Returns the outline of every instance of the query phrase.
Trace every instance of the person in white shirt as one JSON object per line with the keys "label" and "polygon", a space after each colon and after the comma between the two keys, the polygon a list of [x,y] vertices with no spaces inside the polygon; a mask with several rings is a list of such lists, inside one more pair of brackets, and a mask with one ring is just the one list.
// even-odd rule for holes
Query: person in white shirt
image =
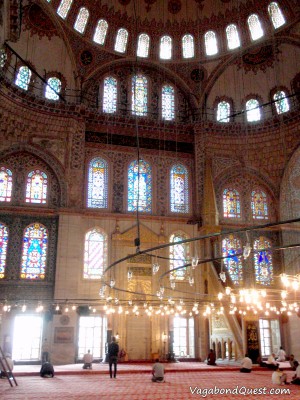
{"label": "person in white shirt", "polygon": [[282,372],[282,370],[278,367],[276,371],[273,372],[272,377],[272,383],[275,384],[281,385],[282,384],[288,384],[287,379],[287,374]]}
{"label": "person in white shirt", "polygon": [[163,382],[164,380],[164,366],[159,361],[159,359],[156,359],[152,369],[152,382]]}
{"label": "person in white shirt", "polygon": [[241,363],[241,367],[240,372],[246,373],[250,373],[252,369],[252,361],[249,357],[248,354],[245,354],[245,356]]}
{"label": "person in white shirt", "polygon": [[275,357],[275,353],[272,353],[268,358],[267,363],[266,361],[266,366],[270,369],[276,370],[277,369],[279,364],[276,362]]}
{"label": "person in white shirt", "polygon": [[277,361],[282,362],[284,362],[286,359],[286,353],[282,346],[281,345],[277,355]]}
{"label": "person in white shirt", "polygon": [[92,369],[92,366],[93,356],[90,352],[90,350],[88,350],[88,352],[84,355],[83,359],[84,365],[83,364],[83,369]]}

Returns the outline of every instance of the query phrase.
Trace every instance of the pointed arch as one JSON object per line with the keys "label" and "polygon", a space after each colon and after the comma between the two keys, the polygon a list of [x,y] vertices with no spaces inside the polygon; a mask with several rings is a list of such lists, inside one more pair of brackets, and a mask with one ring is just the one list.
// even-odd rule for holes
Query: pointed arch
{"label": "pointed arch", "polygon": [[233,235],[230,235],[222,240],[222,256],[227,258],[224,258],[224,264],[229,275],[234,285],[238,285],[242,283],[243,279],[243,268],[241,256],[238,255],[242,253],[242,247],[240,239],[239,239]]}
{"label": "pointed arch", "polygon": [[87,203],[87,207],[92,208],[97,208],[106,209],[108,206],[108,166],[107,161],[100,157],[97,157],[92,159],[89,163],[88,168],[88,188]]}
{"label": "pointed arch", "polygon": [[171,167],[170,180],[170,211],[176,213],[189,213],[189,178],[188,169],[182,163],[177,163]]}
{"label": "pointed arch", "polygon": [[94,33],[93,40],[94,42],[99,44],[102,45],[105,43],[106,35],[107,35],[108,25],[107,21],[105,19],[102,19],[98,20],[96,28]]}
{"label": "pointed arch", "polygon": [[269,218],[268,211],[268,206],[267,197],[265,193],[265,192],[260,189],[256,189],[251,191],[251,205],[252,215],[253,219],[267,219]]}
{"label": "pointed arch", "polygon": [[256,283],[263,285],[270,286],[273,282],[273,268],[272,253],[270,249],[272,246],[270,241],[262,236],[255,240],[253,245],[254,253],[254,257],[255,277]]}
{"label": "pointed arch", "polygon": [[137,52],[137,56],[139,57],[146,58],[149,56],[149,52],[150,38],[148,34],[144,33],[143,33],[138,36]]}
{"label": "pointed arch", "polygon": [[247,21],[251,37],[252,40],[254,41],[259,39],[264,36],[264,32],[262,28],[261,23],[257,14],[253,14],[248,17]]}
{"label": "pointed arch", "polygon": [[83,34],[85,30],[89,17],[89,12],[87,8],[83,7],[81,7],[79,11],[74,25],[74,29],[80,33]]}
{"label": "pointed arch", "polygon": [[[190,257],[190,245],[187,243],[177,243],[183,240],[188,239],[188,235],[182,232],[174,232],[170,237],[169,242],[175,244],[169,247],[169,255],[170,261],[169,265],[171,270],[185,265]],[[170,273],[172,278],[178,280],[182,280],[185,278],[186,270],[186,266]]]}
{"label": "pointed arch", "polygon": [[138,210],[142,212],[152,212],[152,169],[150,164],[144,160],[140,160],[139,163],[135,160],[136,161],[131,162],[128,169],[128,204],[127,208],[130,212]]}
{"label": "pointed arch", "polygon": [[12,171],[4,166],[0,166],[0,202],[11,202],[13,185],[13,176]]}
{"label": "pointed arch", "polygon": [[226,218],[240,218],[241,216],[240,201],[240,197],[239,193],[236,189],[232,188],[225,188],[223,192],[223,216]]}
{"label": "pointed arch", "polygon": [[98,228],[94,228],[85,233],[84,254],[84,259],[83,278],[91,280],[97,279],[101,279],[103,272],[107,267],[108,251],[108,236],[102,229]]}
{"label": "pointed arch", "polygon": [[111,114],[116,112],[117,110],[118,87],[118,84],[117,79],[111,76],[108,76],[104,78],[103,85],[103,112],[105,113],[109,113]]}
{"label": "pointed arch", "polygon": [[268,6],[268,12],[274,28],[277,29],[286,23],[284,16],[277,2],[271,2]]}
{"label": "pointed arch", "polygon": [[47,228],[43,225],[39,223],[33,223],[26,227],[23,237],[22,259],[21,268],[21,279],[45,279],[47,261],[48,239],[48,232]]}
{"label": "pointed arch", "polygon": [[30,171],[27,176],[26,189],[26,196],[25,200],[27,203],[31,203],[46,204],[47,200],[48,183],[48,179],[47,174],[39,169],[35,169],[37,170]]}

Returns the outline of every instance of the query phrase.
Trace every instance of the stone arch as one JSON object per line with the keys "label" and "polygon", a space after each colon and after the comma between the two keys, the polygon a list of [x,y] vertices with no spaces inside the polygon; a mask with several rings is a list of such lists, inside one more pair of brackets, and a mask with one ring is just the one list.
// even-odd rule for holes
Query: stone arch
{"label": "stone arch", "polygon": [[57,180],[59,187],[59,193],[56,206],[65,207],[67,204],[67,186],[65,180],[65,173],[61,165],[56,158],[36,146],[22,143],[13,146],[0,153],[0,161],[3,161],[19,153],[30,155],[39,159],[47,166],[49,171],[51,171],[53,175]]}

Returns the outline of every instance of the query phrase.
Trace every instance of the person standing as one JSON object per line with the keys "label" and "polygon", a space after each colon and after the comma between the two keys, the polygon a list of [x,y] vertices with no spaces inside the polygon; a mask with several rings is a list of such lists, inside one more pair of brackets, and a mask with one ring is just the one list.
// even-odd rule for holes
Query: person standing
{"label": "person standing", "polygon": [[111,342],[108,346],[108,354],[109,366],[110,378],[112,378],[112,365],[114,365],[114,378],[116,378],[117,370],[118,355],[119,351],[119,346],[117,342],[115,337],[112,337],[112,341]]}
{"label": "person standing", "polygon": [[245,356],[242,361],[241,363],[241,367],[240,372],[246,373],[250,373],[252,369],[252,361],[249,357],[248,354],[245,354]]}
{"label": "person standing", "polygon": [[163,364],[159,362],[159,359],[156,359],[152,369],[152,382],[163,382],[164,380],[164,368]]}

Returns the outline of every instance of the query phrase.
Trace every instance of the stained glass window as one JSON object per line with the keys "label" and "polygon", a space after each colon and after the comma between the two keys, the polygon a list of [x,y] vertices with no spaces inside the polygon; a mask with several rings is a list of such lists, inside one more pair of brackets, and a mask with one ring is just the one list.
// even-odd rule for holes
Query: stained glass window
{"label": "stained glass window", "polygon": [[249,16],[247,21],[251,36],[252,40],[256,40],[262,37],[264,34],[260,21],[257,15],[255,14],[253,14]]}
{"label": "stained glass window", "polygon": [[254,219],[268,219],[268,210],[267,197],[266,195],[263,191],[259,190],[253,190],[251,194],[251,203],[252,215]]}
{"label": "stained glass window", "polygon": [[137,75],[132,77],[132,113],[135,115],[142,116],[147,114],[148,91],[148,85],[147,78],[141,75]]}
{"label": "stained glass window", "polygon": [[15,82],[16,85],[25,90],[28,90],[28,88],[30,81],[32,73],[30,69],[26,66],[21,66],[19,69]]}
{"label": "stained glass window", "polygon": [[238,255],[243,254],[243,252],[240,240],[232,235],[230,235],[222,240],[222,254],[224,258],[223,261],[227,271],[232,281],[235,285],[239,285],[243,280],[243,276],[242,257]]}
{"label": "stained glass window", "polygon": [[32,171],[28,174],[27,178],[26,191],[26,202],[30,203],[34,203],[45,204],[47,199],[47,190],[48,182],[47,175],[43,172],[38,169],[33,171]]}
{"label": "stained glass window", "polygon": [[238,27],[234,24],[231,24],[226,27],[226,32],[228,47],[230,49],[234,49],[240,47],[240,41],[239,34],[237,28]]}
{"label": "stained glass window", "polygon": [[117,81],[115,78],[111,77],[107,77],[104,79],[103,92],[103,112],[108,113],[115,113],[117,109]]}
{"label": "stained glass window", "polygon": [[162,119],[165,120],[174,120],[175,116],[175,107],[174,92],[174,88],[170,85],[164,85],[162,88]]}
{"label": "stained glass window", "polygon": [[215,32],[211,31],[207,31],[209,32],[206,32],[204,37],[205,43],[206,55],[214,55],[218,53],[218,46]]}
{"label": "stained glass window", "polygon": [[261,118],[260,109],[258,100],[254,99],[251,99],[246,102],[246,110],[247,120],[248,122],[252,122],[259,121]]}
{"label": "stained glass window", "polygon": [[0,279],[3,279],[5,276],[6,262],[7,252],[7,248],[9,235],[7,226],[4,224],[0,223]]}
{"label": "stained glass window", "polygon": [[128,211],[136,211],[138,206],[138,210],[142,212],[151,212],[152,204],[152,170],[150,164],[143,160],[140,160],[139,165],[137,161],[133,161],[129,166],[128,171]]}
{"label": "stained glass window", "polygon": [[229,103],[225,101],[222,101],[218,103],[217,112],[217,121],[219,122],[223,122],[225,123],[230,121],[230,105]]}
{"label": "stained glass window", "polygon": [[263,285],[268,285],[272,284],[273,280],[273,272],[272,253],[270,249],[271,245],[270,241],[263,237],[259,237],[259,239],[256,239],[253,246],[254,250],[254,258],[255,272],[256,282]]}
{"label": "stained glass window", "polygon": [[271,2],[268,7],[268,11],[273,25],[276,30],[278,28],[285,24],[285,22],[286,22],[281,10],[277,2]]}
{"label": "stained glass window", "polygon": [[277,114],[281,114],[289,111],[289,109],[290,109],[288,100],[284,91],[279,91],[274,94],[273,98],[275,102],[275,106],[276,108]]}
{"label": "stained glass window", "polygon": [[107,208],[108,192],[108,167],[107,163],[104,159],[100,158],[95,158],[90,161],[88,171],[88,193],[87,206],[93,208]]}
{"label": "stained glass window", "polygon": [[182,46],[183,58],[193,58],[195,54],[194,47],[194,38],[192,35],[188,34],[187,34],[182,37]]}
{"label": "stained glass window", "polygon": [[97,27],[96,27],[93,39],[94,41],[95,42],[101,45],[103,45],[104,44],[108,28],[108,24],[106,20],[102,19],[100,19],[97,24]]}
{"label": "stained glass window", "polygon": [[24,232],[23,241],[22,259],[21,272],[21,279],[44,279],[46,270],[47,251],[48,245],[48,232],[45,226],[41,224],[37,223],[33,223],[26,228]]}
{"label": "stained glass window", "polygon": [[0,166],[0,201],[10,202],[11,201],[12,189],[12,172],[8,169],[6,167],[2,166],[1,168]]}
{"label": "stained glass window", "polygon": [[160,40],[160,58],[163,59],[171,59],[172,57],[172,38],[169,36],[162,36]]}
{"label": "stained glass window", "polygon": [[223,193],[223,214],[225,218],[239,218],[241,217],[240,206],[240,198],[239,193],[237,190],[233,189],[228,189],[226,188]]}
{"label": "stained glass window", "polygon": [[84,258],[84,262],[83,279],[101,279],[104,270],[107,266],[107,234],[98,228],[94,228],[86,233],[85,238]]}
{"label": "stained glass window", "polygon": [[147,58],[149,53],[149,47],[150,39],[148,35],[144,33],[141,33],[138,38],[137,55],[139,57]]}
{"label": "stained glass window", "polygon": [[172,166],[171,170],[170,179],[170,198],[171,212],[182,213],[189,213],[189,203],[188,170],[184,165],[180,164],[175,164],[177,165]]}
{"label": "stained glass window", "polygon": [[117,33],[114,50],[121,53],[124,53],[126,50],[128,38],[128,32],[126,29],[122,28],[120,28]]}
{"label": "stained glass window", "polygon": [[45,97],[48,99],[53,100],[57,100],[59,99],[59,95],[58,95],[61,91],[61,87],[62,87],[60,79],[59,79],[56,77],[51,77],[47,80],[47,84],[45,93]]}
{"label": "stained glass window", "polygon": [[[170,265],[170,270],[183,266],[188,263],[190,255],[190,249],[188,244],[185,243],[181,244],[175,244],[169,247]],[[185,279],[186,267],[184,267],[172,272],[171,274],[174,279],[181,280]],[[170,238],[170,242],[176,243],[186,239],[188,239],[187,235],[180,232],[172,234]]]}
{"label": "stained glass window", "polygon": [[64,19],[66,18],[71,6],[73,2],[73,0],[61,0],[60,4],[57,10],[57,12],[60,17]]}
{"label": "stained glass window", "polygon": [[74,25],[74,29],[80,33],[84,33],[89,16],[89,11],[85,7],[81,7],[79,11]]}

